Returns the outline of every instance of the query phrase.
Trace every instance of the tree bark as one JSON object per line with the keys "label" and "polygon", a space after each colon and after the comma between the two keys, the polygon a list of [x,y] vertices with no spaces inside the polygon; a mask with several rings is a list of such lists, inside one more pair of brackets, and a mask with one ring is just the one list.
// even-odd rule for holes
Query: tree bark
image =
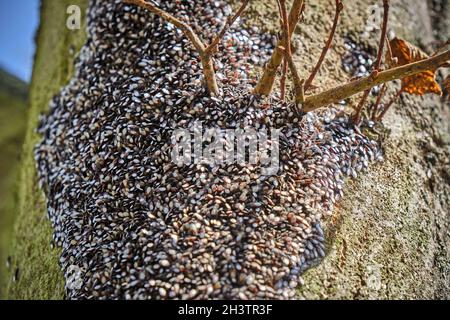
{"label": "tree bark", "polygon": [[[391,134],[380,129],[380,136],[384,136],[385,162],[374,165],[346,188],[344,199],[327,226],[326,232],[330,240],[325,260],[316,268],[310,270],[304,275],[305,285],[299,289],[299,296],[306,298],[358,298],[362,299],[377,298],[450,298],[450,284],[447,279],[450,269],[449,227],[449,154],[450,138],[448,133],[450,120],[449,109],[436,98],[427,96],[422,98],[408,96],[391,108],[384,121]],[[37,299],[60,298],[64,297],[64,285],[58,264],[59,250],[50,248],[51,229],[46,217],[45,203],[37,186],[32,148],[40,138],[35,132],[38,114],[47,110],[49,101],[72,76],[75,55],[68,55],[73,49],[78,50],[85,39],[83,32],[74,32],[64,28],[67,5],[78,4],[84,8],[88,5],[86,0],[43,0],[40,29],[37,39],[37,52],[31,89],[31,103],[28,113],[29,119],[18,189],[19,203],[11,253],[14,258],[13,267],[6,276],[10,280],[16,267],[20,267],[21,276],[18,282],[9,281],[6,297],[14,299]],[[328,0],[321,0],[305,12],[305,23],[294,36],[294,41],[304,41],[303,51],[293,53],[303,79],[306,75],[302,69],[313,66],[306,63],[316,60],[333,19]],[[362,30],[367,7],[374,1],[346,1],[336,41],[324,63],[327,72],[319,72],[315,85],[332,87],[344,82],[339,59],[343,52],[343,38],[348,31]],[[402,37],[410,40],[430,36],[421,34],[426,22],[414,8],[421,0],[392,0],[392,28],[399,31]],[[248,20],[254,18],[258,27],[275,30],[279,23],[270,17],[276,17],[276,8],[258,1],[252,1],[252,14],[248,14]],[[267,70],[266,79],[280,65],[283,54],[281,48],[276,50]],[[257,92],[266,94],[273,88],[274,82],[263,82]],[[368,40],[370,45],[376,45],[378,37]],[[336,96],[326,101],[338,101],[344,97]]]}

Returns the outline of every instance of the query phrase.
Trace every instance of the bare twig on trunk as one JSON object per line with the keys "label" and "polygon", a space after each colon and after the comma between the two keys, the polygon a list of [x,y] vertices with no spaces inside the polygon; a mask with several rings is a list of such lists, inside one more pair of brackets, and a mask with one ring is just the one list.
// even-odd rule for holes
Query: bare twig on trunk
{"label": "bare twig on trunk", "polygon": [[286,83],[286,79],[288,68],[288,56],[291,56],[291,32],[289,28],[289,20],[286,7],[286,0],[278,0],[278,4],[280,13],[281,20],[281,24],[283,32],[284,41],[286,45],[284,49],[284,60],[283,71],[280,83],[281,91],[281,100],[284,101],[285,99]]}
{"label": "bare twig on trunk", "polygon": [[282,75],[280,81],[280,100],[284,102],[285,101],[286,93],[286,79],[287,77],[288,65],[285,57],[283,60],[283,64]]}
{"label": "bare twig on trunk", "polygon": [[374,106],[373,106],[371,118],[374,122],[376,119],[376,117],[380,103],[386,92],[388,87],[387,84],[388,83],[384,83],[381,88]]}
{"label": "bare twig on trunk", "polygon": [[306,97],[303,106],[303,111],[306,112],[312,111],[327,105],[338,102],[358,93],[362,92],[374,87],[391,81],[408,77],[430,70],[435,70],[447,64],[450,59],[450,50],[449,50],[427,59],[390,69],[359,79],[312,96]]}
{"label": "bare twig on trunk", "polygon": [[[284,53],[284,49],[282,49],[287,47],[284,37],[280,42],[275,48],[273,53],[270,59],[266,65],[262,76],[254,90],[254,94],[259,95],[268,96],[272,92],[277,71],[283,60]],[[304,0],[294,0],[289,15],[289,29],[291,34],[293,33],[304,9]]]}
{"label": "bare twig on trunk", "polygon": [[320,69],[328,51],[330,49],[337,27],[339,21],[339,17],[344,8],[343,4],[341,0],[336,0],[335,14],[332,28],[329,36],[324,48],[323,49],[320,57],[311,74],[307,80],[306,79],[304,90],[307,91],[309,90],[312,84],[315,77]]}
{"label": "bare twig on trunk", "polygon": [[216,78],[213,59],[212,57],[216,50],[217,46],[226,34],[226,32],[243,12],[250,0],[244,0],[243,3],[235,15],[228,19],[224,27],[214,39],[208,47],[186,22],[182,21],[165,11],[159,8],[152,3],[144,0],[124,0],[125,3],[139,6],[144,8],[157,15],[168,22],[179,28],[190,41],[200,56],[204,76],[206,85],[211,94],[215,95],[219,95],[219,90]]}
{"label": "bare twig on trunk", "polygon": [[304,80],[301,79],[298,73],[298,71],[295,65],[292,55],[292,54],[287,56],[287,60],[289,68],[292,74],[294,84],[296,101],[299,103],[303,103],[304,101]]}
{"label": "bare twig on trunk", "polygon": [[[377,119],[377,115],[378,109],[382,100],[386,93],[388,88],[388,84],[386,83],[385,82],[380,90],[379,94],[377,98],[376,102],[371,111],[372,114],[371,119],[374,121],[378,120]],[[390,68],[397,65],[397,58],[393,58],[393,55],[391,46],[389,41],[386,36],[385,43],[386,41],[387,55],[386,53],[387,64]]]}
{"label": "bare twig on trunk", "polygon": [[403,92],[403,90],[401,89],[399,89],[396,94],[390,101],[383,109],[379,116],[376,119],[379,121],[381,121],[386,113],[395,101],[400,97]]}

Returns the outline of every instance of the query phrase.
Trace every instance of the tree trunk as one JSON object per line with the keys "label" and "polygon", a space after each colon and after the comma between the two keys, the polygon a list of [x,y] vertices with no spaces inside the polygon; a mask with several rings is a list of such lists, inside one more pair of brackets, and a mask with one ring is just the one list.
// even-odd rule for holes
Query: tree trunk
{"label": "tree trunk", "polygon": [[[448,105],[440,102],[438,98],[404,96],[386,116],[383,146],[386,160],[371,167],[345,186],[344,198],[327,223],[326,233],[328,241],[325,259],[318,266],[304,273],[304,285],[299,288],[299,297],[316,299],[321,298],[393,298],[450,298],[450,283],[448,279],[450,272],[450,196],[449,131],[450,115]],[[37,51],[31,87],[29,118],[22,164],[19,192],[20,196],[12,249],[13,265],[7,276],[11,279],[17,269],[20,275],[15,282],[10,279],[7,294],[9,298],[33,299],[60,298],[64,296],[64,283],[58,264],[59,250],[50,248],[52,230],[46,216],[45,201],[37,185],[32,147],[41,139],[35,132],[39,113],[46,111],[50,100],[73,75],[73,60],[85,38],[84,32],[65,29],[66,8],[73,3],[87,9],[87,0],[43,0],[41,11],[41,24],[37,39]],[[364,46],[377,46],[377,32],[367,40],[360,37],[367,20],[367,7],[375,1],[347,1],[333,46],[313,84],[326,89],[344,82],[351,77],[342,69],[341,58],[347,51],[343,41],[347,36]],[[301,77],[305,79],[318,59],[333,19],[333,1],[321,0],[307,5],[305,19],[296,29],[294,35],[295,60]],[[430,9],[424,1],[396,0],[392,2],[391,28],[401,37],[414,43],[427,47],[433,39],[432,29],[439,25],[440,35],[449,31],[448,22],[430,16]],[[255,24],[267,32],[277,32],[279,28],[276,16],[276,1],[254,1],[245,17],[248,26]]]}

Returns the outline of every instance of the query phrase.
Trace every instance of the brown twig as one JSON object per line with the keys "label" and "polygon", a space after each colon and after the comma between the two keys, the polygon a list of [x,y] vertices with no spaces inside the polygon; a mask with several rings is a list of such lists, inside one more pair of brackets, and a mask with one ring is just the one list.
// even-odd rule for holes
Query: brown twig
{"label": "brown twig", "polygon": [[204,44],[197,35],[188,24],[180,20],[163,10],[157,7],[153,4],[142,0],[124,0],[125,3],[129,4],[133,4],[142,7],[159,16],[168,22],[174,25],[178,28],[182,30],[185,35],[192,43],[195,48],[199,51],[205,52],[205,46]]}
{"label": "brown twig", "polygon": [[292,56],[292,54],[291,54],[287,56],[287,59],[288,65],[292,75],[294,84],[296,101],[300,103],[304,103],[304,80],[301,79]]}
{"label": "brown twig", "polygon": [[388,83],[384,83],[381,88],[374,106],[373,107],[371,118],[374,122],[376,119],[376,117],[380,103],[386,92],[388,87],[387,84]]}
{"label": "brown twig", "polygon": [[384,10],[383,19],[382,32],[376,61],[373,69],[379,71],[379,69],[381,65],[384,49],[384,45],[386,41],[389,17],[390,0],[383,0],[383,4]]}
{"label": "brown twig", "polygon": [[379,121],[381,121],[384,116],[389,109],[392,105],[401,95],[404,92],[403,89],[399,89],[396,94],[390,101],[386,106],[385,106],[380,114],[377,119]]}
{"label": "brown twig", "polygon": [[386,59],[387,66],[391,68],[397,66],[398,64],[398,58],[393,56],[392,48],[389,40],[386,37],[386,46],[387,50]]}
{"label": "brown twig", "polygon": [[288,68],[288,56],[291,56],[291,33],[289,28],[289,24],[286,6],[286,0],[278,0],[278,4],[281,18],[281,24],[283,31],[283,35],[286,46],[284,49],[284,60],[283,71],[282,76],[280,82],[281,91],[280,93],[281,101],[285,100],[286,83],[286,79]]}
{"label": "brown twig", "polygon": [[363,94],[359,103],[357,107],[356,108],[356,112],[353,118],[354,123],[359,124],[359,123],[361,119],[361,114],[366,101],[371,91],[372,87],[370,87],[370,88],[363,92]]}
{"label": "brown twig", "polygon": [[[380,68],[384,49],[384,45],[386,40],[388,26],[389,16],[390,0],[383,0],[383,5],[384,9],[382,30],[380,40],[378,48],[377,58],[373,68],[373,72],[378,72]],[[354,117],[354,121],[357,125],[360,121],[361,113],[368,97],[372,88],[370,88],[365,91],[359,104],[356,113]]]}
{"label": "brown twig", "polygon": [[200,56],[205,82],[210,93],[214,95],[219,95],[219,90],[216,78],[212,56],[214,53],[218,44],[223,38],[226,32],[243,12],[250,0],[245,0],[236,14],[229,19],[223,28],[208,47],[204,43],[188,24],[182,21],[151,3],[144,0],[124,0],[125,3],[139,6],[144,8],[157,15],[163,19],[179,28],[190,41]]}
{"label": "brown twig", "polygon": [[[376,121],[377,112],[381,102],[387,91],[388,87],[387,83],[384,83],[380,91],[375,104],[373,108],[372,113],[371,120]],[[397,58],[393,58],[393,55],[391,46],[389,40],[386,38],[385,40],[387,49],[386,62],[389,67],[393,67],[397,65]]]}
{"label": "brown twig", "polygon": [[333,25],[331,30],[327,41],[324,48],[323,49],[320,57],[318,61],[310,75],[308,79],[306,80],[304,90],[307,91],[309,90],[312,84],[315,77],[320,69],[321,66],[325,58],[327,53],[331,46],[337,27],[339,21],[339,17],[344,8],[343,4],[341,0],[336,0],[335,16],[334,17]]}
{"label": "brown twig", "polygon": [[303,111],[306,112],[312,111],[327,105],[338,102],[358,93],[362,92],[379,85],[395,80],[409,77],[428,70],[435,70],[445,65],[450,59],[450,49],[436,56],[423,60],[383,71],[376,74],[361,78],[343,85],[336,87],[318,94],[306,97],[303,106]]}
{"label": "brown twig", "polygon": [[[285,39],[283,38],[280,43],[275,48],[270,59],[266,65],[262,76],[254,90],[254,94],[259,95],[268,96],[272,92],[277,71],[282,62],[284,56],[284,52],[283,48],[286,48]],[[304,0],[294,0],[289,14],[289,29],[292,34],[296,27],[299,20],[304,9]]]}
{"label": "brown twig", "polygon": [[437,49],[436,50],[432,55],[433,56],[434,56],[439,53],[439,52],[443,50],[449,45],[450,45],[450,37],[445,43],[441,44],[439,48]]}
{"label": "brown twig", "polygon": [[286,80],[288,68],[288,64],[287,63],[286,58],[283,59],[283,64],[282,75],[280,81],[280,100],[284,102],[285,101],[286,93]]}

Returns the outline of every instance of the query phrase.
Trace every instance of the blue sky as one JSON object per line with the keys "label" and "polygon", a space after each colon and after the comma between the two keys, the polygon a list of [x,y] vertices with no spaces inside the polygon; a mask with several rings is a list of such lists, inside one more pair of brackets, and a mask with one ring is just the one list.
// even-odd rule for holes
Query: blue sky
{"label": "blue sky", "polygon": [[31,76],[34,52],[35,51],[34,38],[39,21],[39,12],[40,0],[0,0],[0,66],[13,74],[26,81],[30,80]]}

